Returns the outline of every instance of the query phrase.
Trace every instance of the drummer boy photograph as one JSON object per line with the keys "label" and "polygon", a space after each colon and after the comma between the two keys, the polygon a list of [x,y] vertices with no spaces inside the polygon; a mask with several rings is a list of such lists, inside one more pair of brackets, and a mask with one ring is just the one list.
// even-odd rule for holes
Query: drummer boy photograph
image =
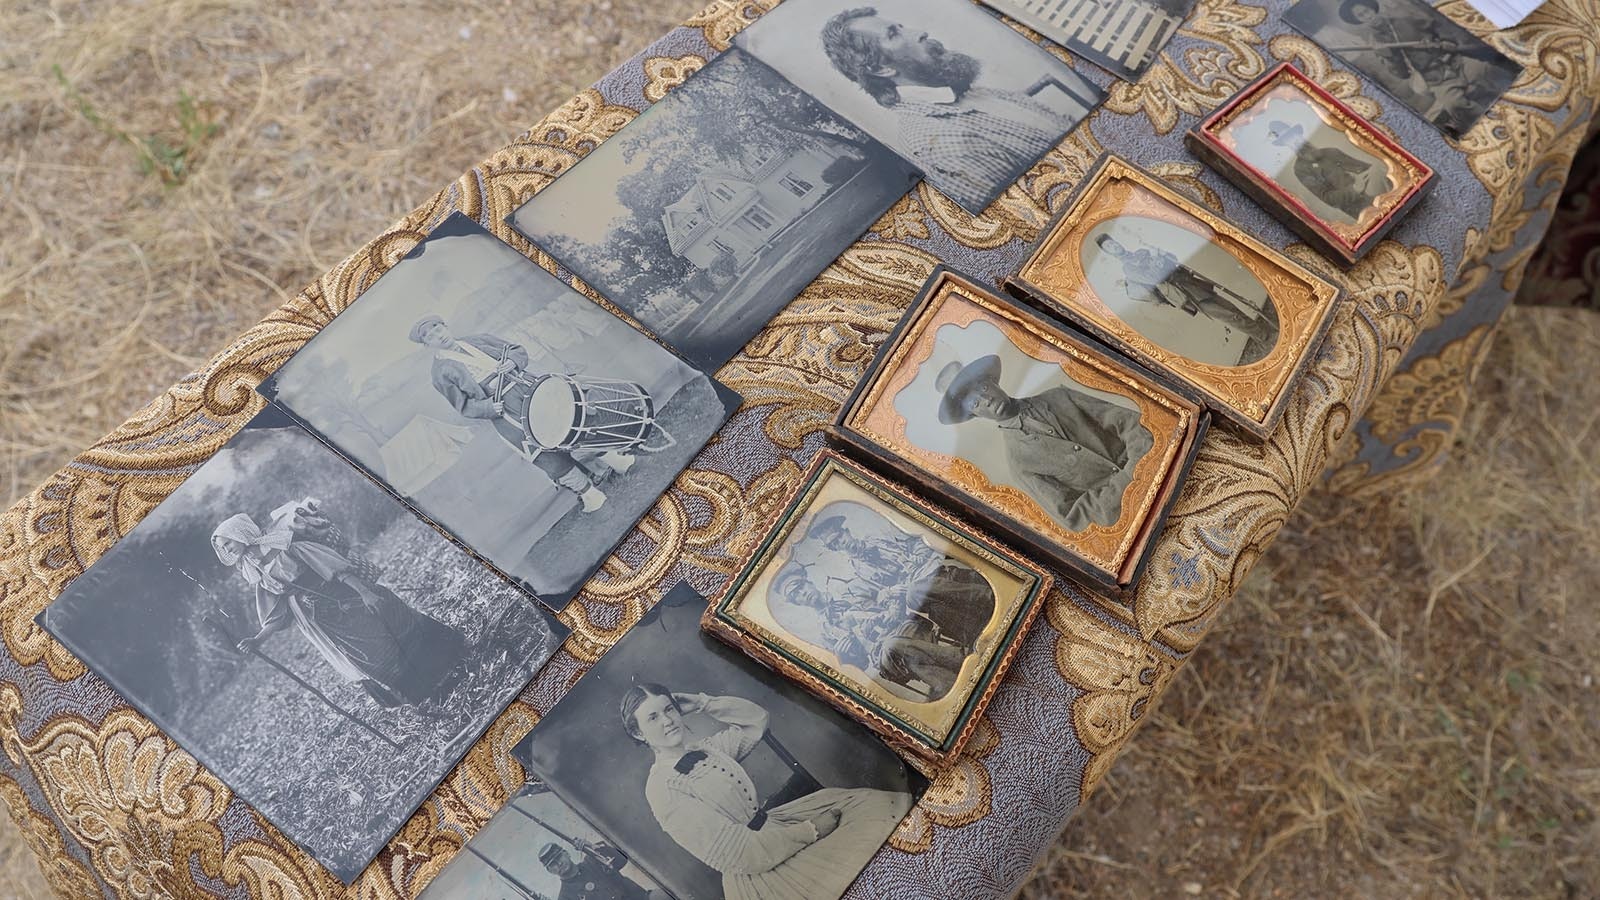
{"label": "drummer boy photograph", "polygon": [[[455,337],[441,317],[429,314],[418,320],[411,329],[409,339],[434,351],[431,376],[433,388],[463,417],[489,422],[504,439],[520,452],[530,454],[530,461],[556,484],[579,495],[584,513],[594,512],[603,505],[607,497],[598,484],[604,473],[580,466],[572,454],[562,449],[543,449],[538,453],[529,453],[530,435],[525,424],[531,398],[528,351],[524,347],[489,333]],[[608,466],[603,472],[625,472],[632,466],[633,454],[627,451],[601,450],[601,465]],[[635,400],[641,410],[652,406],[649,394],[640,389]]]}
{"label": "drummer boy photograph", "polygon": [[398,495],[556,610],[561,608],[737,406],[737,397],[704,373],[550,274],[464,216],[453,215],[312,338],[260,390]]}

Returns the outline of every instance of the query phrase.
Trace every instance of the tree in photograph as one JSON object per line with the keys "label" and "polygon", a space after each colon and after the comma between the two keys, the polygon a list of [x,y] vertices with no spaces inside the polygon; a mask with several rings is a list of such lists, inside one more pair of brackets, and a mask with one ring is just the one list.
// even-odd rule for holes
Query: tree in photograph
{"label": "tree in photograph", "polygon": [[[617,196],[634,214],[624,221],[615,222],[604,244],[591,255],[608,260],[606,267],[621,293],[641,297],[692,278],[696,268],[670,250],[662,217],[666,208],[684,197],[702,174],[720,169],[741,176],[772,158],[821,144],[839,157],[824,175],[834,187],[851,177],[874,147],[872,140],[757,62],[732,55],[703,70],[646,114],[652,119],[640,128],[625,130],[615,138],[629,174],[618,182]],[[713,278],[728,279],[733,273],[712,271]]]}
{"label": "tree in photograph", "polygon": [[827,108],[761,64],[749,58],[730,58],[725,65],[708,66],[684,86],[715,97],[720,101],[700,104],[695,111],[695,126],[704,133],[706,142],[725,156],[738,157],[744,149],[754,151],[762,158],[821,141],[837,150],[865,157],[877,148],[872,139],[831,112]]}

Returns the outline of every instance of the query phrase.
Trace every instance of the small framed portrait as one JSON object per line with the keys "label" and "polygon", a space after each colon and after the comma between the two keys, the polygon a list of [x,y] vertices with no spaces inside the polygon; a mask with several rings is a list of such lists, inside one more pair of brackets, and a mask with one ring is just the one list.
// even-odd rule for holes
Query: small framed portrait
{"label": "small framed portrait", "polygon": [[1337,287],[1141,169],[1114,155],[1105,156],[1029,253],[1016,275],[1006,281],[1008,289],[1074,321],[1108,344],[1171,379],[1252,436],[1264,440],[1278,422],[1294,381],[1329,327],[1340,292]]}
{"label": "small framed portrait", "polygon": [[1420,200],[1433,179],[1433,170],[1290,64],[1285,62],[1242,90],[1185,137],[1192,151],[1327,256],[1348,265],[1360,258]]}
{"label": "small framed portrait", "polygon": [[1424,0],[1301,0],[1283,14],[1282,23],[1295,28],[1378,84],[1396,99],[1451,138],[1459,140],[1522,75],[1522,67]]}
{"label": "small framed portrait", "polygon": [[[564,804],[595,830],[585,840],[605,847],[588,854],[596,888],[586,896],[645,900],[641,893],[598,871],[605,864],[628,876],[633,866],[675,897],[703,900],[835,900],[845,893],[926,789],[927,780],[866,729],[700,628],[706,598],[682,583],[660,600],[590,669],[514,749],[513,754],[560,802],[545,801],[551,814]],[[566,872],[583,864],[575,841],[548,852],[541,836],[511,856],[547,855]],[[548,823],[562,822],[557,815],[540,815]]]}
{"label": "small framed portrait", "polygon": [[1012,540],[1113,590],[1131,585],[1198,444],[1205,417],[1199,405],[1099,347],[1068,334],[1065,329],[988,292],[962,275],[941,267],[903,319],[837,420],[840,437],[875,460],[930,490],[950,493]]}
{"label": "small framed portrait", "polygon": [[704,627],[868,725],[909,759],[934,768],[961,751],[1053,580],[1044,569],[975,529],[831,451],[823,451],[804,478],[771,533],[717,603],[706,611]]}

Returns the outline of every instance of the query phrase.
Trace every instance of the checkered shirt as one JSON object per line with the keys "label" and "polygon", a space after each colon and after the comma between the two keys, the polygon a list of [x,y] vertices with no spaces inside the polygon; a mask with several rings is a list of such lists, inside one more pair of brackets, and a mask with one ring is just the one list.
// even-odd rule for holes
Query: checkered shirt
{"label": "checkered shirt", "polygon": [[902,100],[892,108],[900,120],[900,136],[904,151],[924,172],[931,183],[969,211],[981,210],[1058,142],[1059,138],[1074,124],[1073,118],[1057,112],[1024,94],[984,88],[971,88],[952,104]]}

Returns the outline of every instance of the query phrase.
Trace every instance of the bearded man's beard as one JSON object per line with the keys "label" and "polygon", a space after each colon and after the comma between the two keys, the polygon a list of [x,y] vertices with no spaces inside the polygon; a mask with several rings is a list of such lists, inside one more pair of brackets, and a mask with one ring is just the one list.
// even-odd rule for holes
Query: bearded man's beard
{"label": "bearded man's beard", "polygon": [[958,97],[971,88],[981,74],[981,64],[976,57],[955,51],[937,51],[931,60],[900,64],[901,74],[906,78],[917,83],[930,86],[946,86],[951,88]]}

